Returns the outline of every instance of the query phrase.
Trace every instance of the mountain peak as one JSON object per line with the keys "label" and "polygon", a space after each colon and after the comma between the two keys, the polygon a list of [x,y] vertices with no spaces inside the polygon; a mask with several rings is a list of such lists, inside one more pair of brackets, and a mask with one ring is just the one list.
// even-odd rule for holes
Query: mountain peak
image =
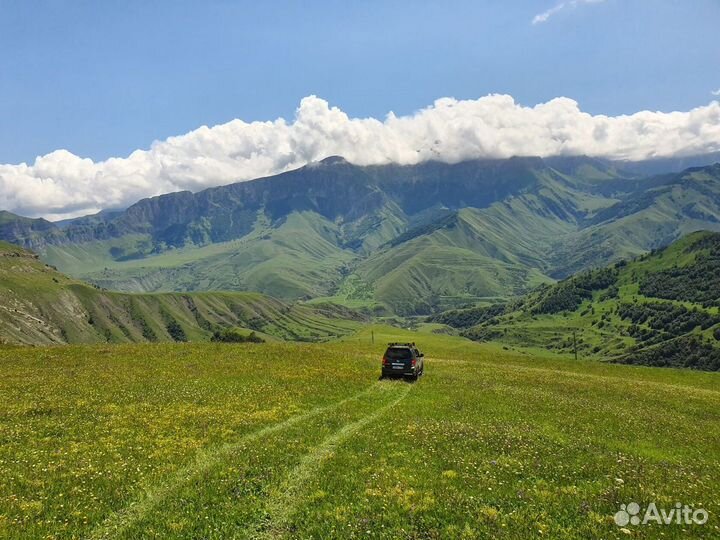
{"label": "mountain peak", "polygon": [[349,163],[344,157],[337,155],[332,155],[334,156],[329,156],[323,159],[318,162],[324,165],[349,164]]}

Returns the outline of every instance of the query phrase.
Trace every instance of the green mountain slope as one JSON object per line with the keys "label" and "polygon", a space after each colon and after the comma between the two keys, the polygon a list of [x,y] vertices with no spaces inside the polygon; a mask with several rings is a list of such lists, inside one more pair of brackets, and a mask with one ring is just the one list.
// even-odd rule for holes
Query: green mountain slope
{"label": "green mountain slope", "polygon": [[720,233],[695,232],[667,247],[627,263],[623,262],[601,269],[579,273],[554,285],[544,286],[514,302],[470,309],[449,311],[433,317],[431,321],[450,325],[461,330],[463,334],[474,339],[499,341],[509,345],[533,346],[570,353],[576,349],[581,357],[598,357],[617,362],[661,366],[687,367],[715,371],[720,370]]}
{"label": "green mountain slope", "polygon": [[667,245],[678,238],[694,231],[706,229],[720,231],[720,164],[707,167],[687,170],[683,173],[663,176],[650,180],[648,189],[642,190],[599,212],[584,221],[578,232],[555,243],[552,248],[552,264],[555,270],[553,275],[563,277],[589,266],[596,266],[599,262],[634,257],[652,249]]}
{"label": "green mountain slope", "polygon": [[337,245],[338,227],[314,213],[305,212],[292,214],[274,227],[269,227],[259,219],[256,228],[242,239],[196,247],[191,246],[167,251],[155,256],[118,261],[108,261],[93,254],[107,250],[105,241],[69,246],[47,246],[46,259],[55,263],[61,268],[73,268],[73,274],[104,287],[128,291],[252,290],[287,299],[308,298],[326,294],[335,288],[340,280],[340,269],[355,256]]}
{"label": "green mountain slope", "polygon": [[320,340],[349,333],[359,326],[352,313],[327,306],[304,306],[290,305],[258,293],[130,294],[104,291],[68,277],[39,261],[36,255],[16,246],[0,242],[0,340],[4,342],[34,344],[67,343],[169,341],[207,341],[218,328],[238,328],[256,332],[265,339]]}
{"label": "green mountain slope", "polygon": [[[486,212],[470,209],[463,209],[456,213],[451,221],[444,220],[443,226],[427,234],[422,234],[377,253],[360,264],[355,272],[365,281],[374,284],[374,296],[376,300],[390,304],[400,313],[408,314],[431,311],[438,307],[460,302],[468,302],[520,293],[530,286],[549,281],[539,268],[544,266],[540,250],[542,245],[533,246],[522,236],[522,221],[510,217],[512,210],[502,204]],[[562,229],[556,222],[544,222],[536,230],[549,234]]]}
{"label": "green mountain slope", "polygon": [[416,230],[412,229],[394,240],[384,249],[372,255],[358,265],[356,272],[364,281],[375,284],[375,300],[389,304],[400,314],[425,313],[463,303],[492,300],[500,297],[520,294],[537,285],[554,281],[549,276],[553,271],[548,254],[552,251],[553,239],[565,237],[577,231],[580,217],[615,201],[602,196],[590,197],[578,187],[578,183],[555,171],[544,170],[535,172],[535,181],[521,192],[484,208],[464,208]]}
{"label": "green mountain slope", "polygon": [[273,177],[209,189],[199,193],[181,192],[143,200],[122,212],[109,212],[56,224],[5,214],[0,218],[0,238],[38,250],[42,259],[72,276],[109,289],[134,292],[257,291],[287,300],[319,299],[403,314],[420,314],[522,294],[537,285],[560,279],[580,270],[635,256],[696,230],[720,230],[720,164],[645,179],[624,171],[619,164],[583,157],[467,161],[455,164],[431,162],[410,166],[393,165],[360,167],[336,157]]}

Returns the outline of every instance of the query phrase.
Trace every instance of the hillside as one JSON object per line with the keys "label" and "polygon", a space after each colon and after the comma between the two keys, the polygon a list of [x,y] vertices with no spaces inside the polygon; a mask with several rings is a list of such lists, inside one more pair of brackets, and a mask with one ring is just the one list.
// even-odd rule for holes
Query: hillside
{"label": "hillside", "polygon": [[359,325],[351,319],[357,314],[331,306],[314,307],[291,305],[258,293],[129,294],[105,291],[65,276],[39,260],[36,254],[0,241],[0,342],[33,344],[119,342],[208,341],[216,329],[236,328],[240,331],[253,332],[265,339],[280,339],[314,341],[346,334]]}
{"label": "hillside", "polygon": [[613,362],[659,366],[685,367],[715,371],[720,370],[720,233],[698,232],[686,236],[667,247],[628,262],[622,261],[602,269],[582,272],[551,286],[544,286],[512,303],[450,311],[430,318],[434,322],[450,325],[472,339],[483,341],[498,341],[508,345],[539,347],[566,353],[573,353],[576,345],[579,356],[605,359]]}
{"label": "hillside", "polygon": [[689,169],[679,174],[668,174],[643,180],[644,188],[636,191],[615,204],[584,219],[578,232],[554,245],[552,258],[557,276],[562,277],[582,269],[622,258],[630,258],[648,250],[665,246],[682,236],[698,230],[709,230],[720,231],[720,164],[706,167]]}
{"label": "hillside", "polygon": [[4,214],[0,222],[0,238],[37,250],[43,260],[72,276],[108,289],[137,292],[256,291],[286,300],[315,299],[370,309],[377,313],[420,314],[523,294],[540,283],[550,283],[583,269],[634,256],[666,244],[695,229],[720,230],[720,164],[646,178],[624,169],[643,170],[641,164],[624,164],[583,157],[478,160],[452,164],[428,162],[410,166],[393,165],[360,167],[336,157],[276,176],[209,189],[198,193],[180,192],[143,200],[123,211],[103,213],[56,224]]}

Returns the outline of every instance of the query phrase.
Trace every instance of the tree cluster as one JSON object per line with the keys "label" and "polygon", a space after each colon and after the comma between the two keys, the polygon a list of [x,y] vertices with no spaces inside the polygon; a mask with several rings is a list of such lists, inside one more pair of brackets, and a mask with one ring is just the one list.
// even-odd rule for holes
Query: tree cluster
{"label": "tree cluster", "polygon": [[481,324],[493,318],[505,313],[505,304],[494,304],[489,306],[478,307],[467,309],[451,310],[429,317],[427,321],[448,325],[457,328],[467,328]]}
{"label": "tree cluster", "polygon": [[614,361],[621,363],[663,367],[679,367],[711,371],[720,371],[720,350],[698,336],[690,335],[664,342],[657,346],[638,350],[633,349],[627,354]]}
{"label": "tree cluster", "polygon": [[666,270],[650,273],[643,277],[640,282],[640,294],[661,298],[688,301],[700,304],[706,307],[715,306],[720,306],[720,235],[712,235],[702,239],[690,247],[692,251],[702,250],[690,265],[682,267],[676,266]]}
{"label": "tree cluster", "polygon": [[216,342],[233,343],[264,343],[264,339],[258,336],[254,331],[247,334],[233,328],[226,328],[220,329],[214,331],[210,341]]}
{"label": "tree cluster", "polygon": [[584,300],[591,299],[594,291],[606,289],[614,285],[617,280],[617,268],[606,268],[584,272],[561,282],[547,290],[541,297],[539,301],[532,309],[533,314],[552,314],[564,311],[574,311],[581,305]]}
{"label": "tree cluster", "polygon": [[665,302],[651,302],[649,303],[623,303],[618,306],[617,313],[621,318],[632,322],[629,331],[633,337],[648,344],[683,335],[692,331],[698,327],[705,330],[720,322],[720,316],[711,314],[703,310],[695,308],[689,309],[684,306]]}

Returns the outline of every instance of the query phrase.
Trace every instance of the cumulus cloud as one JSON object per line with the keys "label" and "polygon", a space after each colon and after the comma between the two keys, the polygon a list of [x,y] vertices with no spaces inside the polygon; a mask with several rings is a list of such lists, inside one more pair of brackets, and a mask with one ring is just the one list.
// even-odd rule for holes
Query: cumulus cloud
{"label": "cumulus cloud", "polygon": [[88,214],[104,208],[125,207],[141,198],[179,190],[195,190],[279,173],[335,154],[359,165],[392,163],[411,164],[433,159],[449,162],[488,157],[582,155],[631,160],[696,154],[720,150],[720,103],[715,101],[687,112],[642,112],[614,117],[584,113],[573,99],[560,97],[532,107],[520,106],[510,95],[490,95],[474,100],[439,99],[430,106],[405,117],[390,113],[385,119],[353,118],[314,95],[302,99],[294,119],[247,123],[237,119],[221,125],[200,128],[186,134],[153,143],[148,150],[137,150],[127,157],[95,162],[61,149],[37,158],[33,164],[0,164],[0,208],[31,216],[43,216],[51,219]]}
{"label": "cumulus cloud", "polygon": [[570,0],[568,1],[564,1],[557,4],[551,8],[543,12],[538,14],[533,18],[532,23],[534,25],[546,22],[550,17],[568,7],[573,8],[583,4],[592,4],[604,2],[606,0]]}
{"label": "cumulus cloud", "polygon": [[716,89],[718,90],[711,91],[711,94],[715,96],[720,96],[720,88]]}

